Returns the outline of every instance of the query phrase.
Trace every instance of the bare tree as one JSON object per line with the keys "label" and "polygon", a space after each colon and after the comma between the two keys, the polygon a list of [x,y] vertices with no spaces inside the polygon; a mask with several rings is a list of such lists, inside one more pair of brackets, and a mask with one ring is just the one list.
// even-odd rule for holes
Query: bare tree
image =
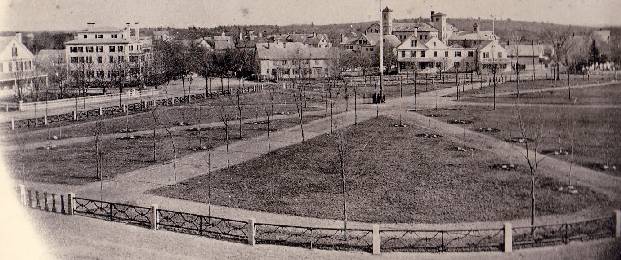
{"label": "bare tree", "polygon": [[227,168],[228,170],[230,164],[229,147],[230,142],[228,141],[230,140],[229,135],[229,122],[231,118],[229,114],[225,112],[224,104],[221,104],[220,115],[219,114],[220,119],[224,126],[225,130],[226,151],[227,157]]}
{"label": "bare tree", "polygon": [[156,108],[152,110],[151,115],[152,113],[153,125],[153,129],[152,127],[153,133],[152,139],[153,143],[153,148],[152,152],[153,156],[153,162],[155,162],[157,161],[156,154],[157,140],[156,131],[158,124],[157,116],[156,111],[157,113],[157,106]]}
{"label": "bare tree", "polygon": [[173,153],[173,169],[174,181],[176,182],[177,179],[176,166],[177,152],[175,143],[174,138],[170,130],[166,128],[165,130],[166,130],[171,141]]}
{"label": "bare tree", "polygon": [[536,180],[536,176],[539,164],[543,159],[537,158],[540,142],[543,137],[543,120],[539,119],[537,125],[530,127],[525,124],[527,124],[521,113],[519,106],[515,106],[517,120],[519,127],[521,139],[525,145],[525,150],[522,154],[529,168],[531,179],[531,226],[534,226],[536,212],[535,186]]}
{"label": "bare tree", "polygon": [[240,98],[241,94],[240,86],[238,86],[236,93],[236,104],[238,112],[239,126],[239,138],[240,140],[243,138],[242,131],[243,124],[242,123],[242,107]]}
{"label": "bare tree", "polygon": [[342,203],[343,215],[343,224],[344,234],[345,240],[347,237],[347,221],[348,217],[347,212],[347,192],[346,171],[345,167],[349,157],[350,148],[347,139],[345,131],[340,131],[334,136],[337,147],[337,157],[338,161],[341,180]]}

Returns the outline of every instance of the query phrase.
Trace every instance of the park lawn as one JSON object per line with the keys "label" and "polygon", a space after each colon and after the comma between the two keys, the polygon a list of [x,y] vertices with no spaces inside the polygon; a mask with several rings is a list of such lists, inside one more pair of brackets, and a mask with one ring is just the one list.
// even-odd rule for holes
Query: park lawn
{"label": "park lawn", "polygon": [[[530,80],[526,80],[520,81],[519,87],[520,91],[542,89],[546,88],[565,87],[567,86],[567,82],[562,80],[559,81],[540,79],[534,81]],[[494,91],[493,86],[486,86],[482,88],[476,89],[465,87],[460,88],[460,98],[465,98],[469,101],[474,101],[480,99],[488,100],[488,98],[479,97],[482,95],[492,95]],[[572,75],[570,79],[570,83],[572,86],[579,85],[592,84],[610,82],[610,79],[596,78],[591,78],[590,80],[582,79],[582,76]],[[509,92],[517,92],[517,84],[514,80],[501,83],[497,83],[496,89],[496,93]],[[454,97],[458,94],[454,93],[449,96]],[[478,82],[473,84],[477,86]],[[461,92],[461,90],[465,90],[465,92]]]}
{"label": "park lawn", "polygon": [[[54,136],[61,138],[93,136],[99,128],[102,134],[117,133],[126,128],[136,131],[153,129],[154,125],[158,128],[175,126],[182,122],[189,124],[193,124],[219,122],[222,111],[234,118],[238,118],[238,114],[235,97],[222,97],[194,104],[168,107],[160,106],[154,110],[157,119],[155,123],[153,117],[153,112],[140,113],[126,116],[109,117],[104,120],[91,121],[68,125],[61,128],[57,127],[44,128],[32,131],[10,131],[5,133],[4,139],[11,144],[19,144],[45,141]],[[266,116],[265,108],[271,111],[271,105],[268,93],[253,93],[240,96],[240,102],[242,106],[242,118],[246,119]],[[297,108],[294,97],[290,95],[291,93],[279,91],[274,93],[274,114],[290,114],[297,113]],[[315,100],[307,101],[306,111],[319,110],[313,107]]]}
{"label": "park lawn", "polygon": [[[573,138],[574,148],[574,163],[596,170],[603,171],[602,164],[615,165],[617,170],[607,170],[603,172],[616,176],[621,176],[621,150],[618,145],[621,141],[621,108],[565,107],[520,107],[520,112],[522,116],[527,130],[532,133],[536,127],[543,126],[543,137],[540,142],[540,150],[556,150],[560,148],[570,152]],[[515,107],[497,107],[495,111],[489,106],[456,106],[458,107],[437,110],[431,109],[422,113],[426,115],[441,115],[440,120],[470,120],[474,123],[465,126],[469,129],[474,130],[481,128],[498,128],[500,132],[486,133],[503,140],[521,136],[519,124]],[[572,162],[572,155],[555,155],[556,158]],[[528,134],[527,137],[531,137],[535,134]]]}
{"label": "park lawn", "polygon": [[[16,179],[39,182],[79,185],[99,180],[96,173],[96,144],[93,137],[93,141],[56,147],[50,150],[45,149],[17,150],[6,156],[6,160],[11,169],[11,174]],[[112,139],[100,141],[100,150],[103,155],[103,175],[106,179],[141,168],[157,164],[170,162],[174,156],[171,138],[166,134],[156,134],[156,153],[157,161],[153,162],[153,135],[147,134],[135,139],[126,140]],[[195,152],[201,142],[206,148],[211,149],[226,144],[224,127],[206,128],[201,133],[202,141],[199,140],[199,133],[181,130],[171,132],[174,140],[178,158]],[[244,124],[242,132],[245,139],[267,134],[267,124]],[[271,132],[299,125],[299,119],[296,117],[286,119],[272,120],[270,126]],[[238,125],[229,125],[229,132],[230,143],[239,140]],[[309,122],[321,118],[318,116],[304,116],[304,122]]]}
{"label": "park lawn", "polygon": [[[564,89],[553,90],[531,93],[521,93],[519,102],[529,104],[565,104],[569,105],[573,104],[582,105],[621,105],[621,84],[610,85],[584,88],[571,89],[571,96],[569,96],[570,90]],[[497,103],[514,103],[516,100],[516,96],[512,95],[511,97],[504,96],[495,98]],[[465,98],[464,101],[485,102],[494,102],[492,97],[476,97]]]}
{"label": "park lawn", "polygon": [[[491,168],[491,164],[503,162],[498,156],[488,151],[461,152],[453,149],[456,144],[449,138],[423,138],[415,135],[427,131],[413,125],[403,128],[393,127],[398,121],[384,117],[380,117],[343,129],[347,141],[345,166],[348,220],[381,223],[448,223],[470,221],[491,221],[529,217],[530,176],[525,165],[519,165],[517,171],[505,171]],[[325,134],[304,142],[277,150],[250,161],[211,173],[212,185],[204,185],[210,180],[206,174],[172,185],[149,191],[157,195],[206,203],[208,199],[208,186],[212,186],[212,203],[223,206],[318,218],[342,219],[342,193],[340,171],[336,143],[338,134],[332,135]],[[555,180],[545,177],[539,177],[536,186],[538,215],[559,214],[573,212],[589,207],[608,206],[607,197],[578,186],[580,192],[578,196],[560,192],[556,189],[562,184]]]}

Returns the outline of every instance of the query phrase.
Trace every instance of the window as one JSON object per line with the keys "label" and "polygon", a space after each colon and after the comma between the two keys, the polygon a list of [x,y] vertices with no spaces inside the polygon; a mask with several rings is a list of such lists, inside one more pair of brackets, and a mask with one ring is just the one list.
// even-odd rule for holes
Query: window
{"label": "window", "polygon": [[129,45],[129,51],[133,51],[133,45]]}
{"label": "window", "polygon": [[139,57],[135,56],[130,56],[129,59],[130,62],[136,62],[139,60],[137,58]]}
{"label": "window", "polygon": [[12,50],[12,57],[17,57],[18,55],[17,47],[13,47]]}
{"label": "window", "polygon": [[93,52],[94,51],[94,47],[92,46],[87,46],[86,48],[86,52]]}
{"label": "window", "polygon": [[455,51],[455,57],[462,57],[462,55],[461,51]]}
{"label": "window", "polygon": [[466,68],[470,68],[470,63],[468,62],[465,63]]}
{"label": "window", "polygon": [[434,57],[437,57],[438,55],[437,51],[434,51]]}
{"label": "window", "polygon": [[96,46],[96,52],[103,52],[103,46]]}
{"label": "window", "polygon": [[411,46],[414,47],[417,45],[417,40],[411,40]]}
{"label": "window", "polygon": [[412,51],[411,54],[412,57],[416,57],[416,51]]}
{"label": "window", "polygon": [[456,68],[459,68],[460,67],[460,63],[458,62],[454,62],[454,65],[452,65]]}
{"label": "window", "polygon": [[487,52],[483,52],[483,58],[489,58],[489,53]]}
{"label": "window", "polygon": [[83,38],[86,39],[87,37],[86,33],[85,35],[84,33]]}
{"label": "window", "polygon": [[13,68],[12,70],[13,66],[12,62],[9,62],[8,65],[8,71],[11,72],[13,71]]}
{"label": "window", "polygon": [[109,52],[115,52],[115,46],[109,46]]}
{"label": "window", "polygon": [[99,34],[94,37],[97,38],[102,39],[103,37],[103,35],[101,34]]}
{"label": "window", "polygon": [[425,51],[421,51],[421,57],[425,57]]}
{"label": "window", "polygon": [[77,47],[77,51],[79,52],[83,52],[84,50],[84,48],[82,47]]}
{"label": "window", "polygon": [[445,57],[448,57],[449,52],[447,51],[445,51]]}
{"label": "window", "polygon": [[79,59],[78,61],[78,57],[71,57],[70,60],[71,63],[78,63]]}
{"label": "window", "polygon": [[498,52],[498,58],[503,58],[502,52]]}
{"label": "window", "polygon": [[79,61],[80,63],[84,63],[85,61],[85,57],[79,57]]}
{"label": "window", "polygon": [[109,56],[109,63],[114,63],[114,56]]}
{"label": "window", "polygon": [[423,35],[421,35],[418,37],[422,40],[423,39]]}
{"label": "window", "polygon": [[123,52],[123,46],[118,46],[117,50],[118,48],[118,52]]}
{"label": "window", "polygon": [[70,52],[73,53],[77,52],[77,47],[70,47]]}
{"label": "window", "polygon": [[126,57],[122,56],[118,56],[117,60],[120,62],[124,62],[126,60],[124,58]]}
{"label": "window", "polygon": [[406,51],[401,51],[401,57],[404,58],[405,58],[406,54]]}
{"label": "window", "polygon": [[435,47],[436,46],[436,42],[433,42],[433,46]]}
{"label": "window", "polygon": [[117,38],[117,34],[113,34],[112,33],[111,38]]}
{"label": "window", "polygon": [[96,74],[98,78],[104,78],[104,71],[100,70],[96,72]]}
{"label": "window", "polygon": [[474,55],[474,51],[468,51],[468,57],[473,57]]}
{"label": "window", "polygon": [[87,56],[86,58],[86,62],[88,63],[92,63],[92,57],[91,56]]}
{"label": "window", "polygon": [[98,63],[102,63],[102,59],[103,60],[101,56],[99,56],[98,58],[97,56],[97,61]]}

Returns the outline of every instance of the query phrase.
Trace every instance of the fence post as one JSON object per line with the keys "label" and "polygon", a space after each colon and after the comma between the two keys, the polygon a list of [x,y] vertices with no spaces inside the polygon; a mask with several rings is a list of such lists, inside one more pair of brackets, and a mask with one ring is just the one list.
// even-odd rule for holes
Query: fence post
{"label": "fence post", "polygon": [[47,115],[44,115],[44,125],[48,125],[48,120]]}
{"label": "fence post", "polygon": [[373,224],[372,229],[372,254],[375,255],[379,255],[381,252],[381,239],[379,229],[379,225],[377,224]]}
{"label": "fence post", "polygon": [[509,253],[512,252],[512,245],[513,241],[512,230],[512,224],[507,222],[505,223],[504,224],[504,251],[505,253]]}
{"label": "fence post", "polygon": [[75,111],[72,111],[73,119],[75,121],[77,121],[77,111],[73,110]]}
{"label": "fence post", "polygon": [[23,184],[19,184],[18,186],[19,188],[19,192],[20,200],[23,206],[27,205],[26,194],[26,190],[24,185]]}
{"label": "fence post", "polygon": [[621,236],[621,210],[615,210],[615,236],[616,238],[620,238]]}
{"label": "fence post", "polygon": [[156,204],[152,204],[151,207],[151,214],[150,218],[151,222],[151,229],[153,230],[157,230],[158,228],[158,223],[159,221],[158,216],[159,218],[158,211],[158,205]]}
{"label": "fence post", "polygon": [[73,193],[68,193],[67,196],[67,214],[70,215],[74,215],[75,201],[74,203],[75,194]]}
{"label": "fence post", "polygon": [[99,107],[99,116],[103,116],[103,108],[101,107]]}
{"label": "fence post", "polygon": [[255,239],[255,232],[256,234],[255,225],[255,219],[251,218],[247,220],[247,225],[248,231],[247,229],[248,244],[252,246],[254,246],[256,242]]}
{"label": "fence post", "polygon": [[11,130],[15,130],[15,122],[14,118],[11,118]]}

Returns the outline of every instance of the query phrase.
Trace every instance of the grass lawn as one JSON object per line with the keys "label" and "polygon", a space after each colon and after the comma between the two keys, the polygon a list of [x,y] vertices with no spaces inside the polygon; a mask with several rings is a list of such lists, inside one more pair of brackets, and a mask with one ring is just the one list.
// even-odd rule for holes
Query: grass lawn
{"label": "grass lawn", "polygon": [[[617,170],[610,170],[603,171],[616,176],[621,176],[621,150],[618,146],[621,142],[621,109],[617,108],[585,108],[567,106],[569,107],[547,107],[543,108],[533,107],[521,107],[520,110],[527,128],[531,129],[543,123],[543,136],[540,146],[540,150],[557,150],[561,148],[566,151],[571,151],[572,133],[573,132],[575,163],[597,170],[602,170],[602,164],[616,165]],[[463,106],[449,109],[429,110],[422,113],[428,115],[442,115],[441,120],[470,120],[474,123],[465,126],[470,129],[475,130],[482,128],[498,128],[500,132],[489,132],[489,134],[503,140],[520,135],[519,125],[514,107],[499,107],[495,110],[485,106]],[[571,161],[572,155],[555,155],[559,159]]]}
{"label": "grass lawn", "polygon": [[[621,84],[613,84],[604,86],[584,88],[575,89],[571,89],[571,100],[569,97],[569,90],[565,89],[554,90],[531,93],[520,93],[520,103],[537,104],[573,104],[584,105],[621,105]],[[505,96],[496,98],[496,103],[513,103],[516,101],[515,94],[510,97]],[[493,102],[493,98],[489,97],[471,97],[464,99],[464,101],[485,102]]]}
{"label": "grass lawn", "polygon": [[[96,173],[95,144],[94,138],[92,142],[63,146],[59,146],[54,149],[48,150],[43,149],[15,151],[6,157],[8,164],[13,168],[11,171],[14,178],[24,180],[42,182],[68,184],[82,184],[99,180]],[[125,140],[112,139],[100,141],[100,148],[103,154],[103,177],[112,178],[117,175],[155,164],[168,162],[174,157],[171,138],[167,135],[156,135],[157,161],[153,162],[153,136],[149,134],[135,139]],[[194,152],[199,147],[199,133],[187,131],[174,131],[173,136],[178,158]],[[203,146],[210,148],[220,146],[226,143],[224,127],[206,129],[201,133]],[[244,139],[266,134],[267,124],[244,124],[243,131]],[[290,119],[272,120],[270,126],[271,131],[297,126],[299,118],[295,117]],[[234,142],[238,137],[238,125],[231,125],[229,129],[230,141]],[[308,122],[319,118],[319,116],[305,116],[303,121]]]}
{"label": "grass lawn", "polygon": [[[238,114],[235,96],[230,98],[222,97],[194,104],[169,107],[160,106],[156,109],[157,123],[153,121],[153,112],[148,112],[96,121],[92,121],[69,125],[62,128],[54,127],[32,131],[15,131],[5,133],[5,139],[12,144],[20,144],[28,142],[39,142],[47,140],[51,137],[56,136],[62,138],[88,136],[93,136],[98,128],[97,123],[101,122],[100,130],[102,134],[116,133],[127,128],[137,131],[142,130],[151,130],[155,124],[160,128],[174,126],[181,122],[188,124],[219,122],[223,105],[225,113],[237,118]],[[265,116],[265,109],[271,110],[270,95],[266,92],[241,95],[240,100],[242,107],[242,118],[252,118]],[[274,93],[274,114],[286,114],[297,113],[295,98],[288,92],[279,91]],[[306,111],[318,110],[312,106],[316,100],[308,100]]]}
{"label": "grass lawn", "polygon": [[[519,87],[520,91],[541,89],[545,88],[566,87],[568,82],[561,80],[562,81],[547,80],[528,80],[524,81],[520,81]],[[474,100],[467,100],[470,101],[481,99],[487,100],[487,98],[479,98],[478,95],[487,94],[493,94],[494,88],[491,86],[486,86],[483,88],[472,90],[466,87],[465,92],[461,92],[462,88],[460,88],[460,98],[471,98]],[[582,76],[572,76],[570,82],[571,86],[578,85],[591,84],[609,82],[609,80],[591,78],[591,80],[582,79]],[[509,81],[511,82],[499,83],[496,87],[496,93],[507,92],[515,92],[517,83],[514,81]],[[455,93],[448,96],[454,97],[457,94]]]}
{"label": "grass lawn", "polygon": [[[406,222],[440,223],[470,221],[488,221],[529,217],[530,176],[525,165],[518,165],[516,172],[490,168],[492,164],[502,162],[497,155],[490,152],[477,150],[464,152],[453,149],[456,144],[447,137],[435,138],[416,137],[425,129],[414,126],[402,128],[393,127],[397,120],[381,117],[343,130],[347,141],[347,158],[345,163],[348,217],[352,220],[383,223]],[[334,219],[342,219],[342,197],[341,180],[335,140],[335,135],[325,134],[302,143],[277,150],[248,162],[212,173],[212,203],[219,205],[285,214]],[[574,212],[591,206],[605,206],[609,203],[605,196],[593,192],[583,187],[578,187],[579,196],[557,191],[559,181],[539,176],[536,187],[538,201],[537,214],[542,215]],[[150,191],[158,195],[202,202],[208,202],[208,175],[202,175],[177,184]]]}

